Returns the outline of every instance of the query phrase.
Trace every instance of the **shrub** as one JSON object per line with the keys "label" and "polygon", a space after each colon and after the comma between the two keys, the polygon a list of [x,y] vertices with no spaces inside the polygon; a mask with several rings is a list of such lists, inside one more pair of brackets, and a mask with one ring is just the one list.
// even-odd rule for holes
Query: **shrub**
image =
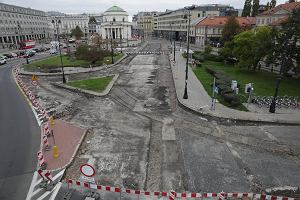
{"label": "shrub", "polygon": [[219,89],[220,92],[219,92],[221,95],[222,96],[225,94],[229,93],[233,93],[232,92],[231,88],[227,85],[218,85]]}
{"label": "shrub", "polygon": [[214,76],[215,73],[217,73],[217,70],[213,69],[209,67],[206,67],[205,70],[210,74]]}
{"label": "shrub", "polygon": [[223,95],[224,100],[229,103],[229,104],[233,106],[237,106],[240,105],[240,101],[239,96],[233,93],[227,93]]}
{"label": "shrub", "polygon": [[193,53],[192,56],[195,60],[197,60],[201,62],[204,62],[204,56],[199,52],[200,53],[196,52],[198,53]]}

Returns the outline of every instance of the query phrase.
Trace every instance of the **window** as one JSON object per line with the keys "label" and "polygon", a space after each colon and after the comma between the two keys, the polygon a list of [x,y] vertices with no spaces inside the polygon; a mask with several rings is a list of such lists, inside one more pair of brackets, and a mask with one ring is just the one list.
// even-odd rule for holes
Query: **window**
{"label": "window", "polygon": [[200,15],[202,14],[198,13],[198,17],[202,16]]}
{"label": "window", "polygon": [[125,19],[125,18],[123,18],[122,20],[124,23]]}
{"label": "window", "polygon": [[117,19],[113,18],[113,22],[117,21],[115,20]]}

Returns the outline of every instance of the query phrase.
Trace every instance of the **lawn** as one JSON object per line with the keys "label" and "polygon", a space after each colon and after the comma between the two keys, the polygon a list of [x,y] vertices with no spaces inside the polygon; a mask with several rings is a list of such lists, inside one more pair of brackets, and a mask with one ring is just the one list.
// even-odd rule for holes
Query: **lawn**
{"label": "lawn", "polygon": [[[118,53],[114,55],[114,64],[116,62],[124,56],[124,54],[122,53]],[[106,65],[112,64],[111,57],[112,56],[108,56],[103,58],[103,63],[108,64]]]}
{"label": "lawn", "polygon": [[104,77],[88,79],[83,80],[71,81],[66,84],[73,87],[81,88],[82,89],[89,90],[97,92],[101,92],[105,90],[107,86],[110,82],[112,80],[113,76],[107,76],[109,77]]}
{"label": "lawn", "polygon": [[[30,70],[34,70],[38,68],[43,69],[52,69],[61,67],[61,61],[60,56],[56,56],[34,62],[31,63],[24,66],[25,70],[32,71]],[[81,60],[73,59],[73,60],[68,57],[70,56],[63,55],[62,58],[64,67],[89,67],[91,63],[91,61]],[[98,61],[94,64],[99,66],[102,65],[103,63],[110,64],[111,64],[111,58],[110,56],[103,58],[103,61],[101,60]],[[114,62],[115,62],[124,56],[120,53],[114,56]]]}
{"label": "lawn", "polygon": [[[244,93],[245,84],[250,83],[254,83],[254,89],[253,94],[256,95],[273,96],[275,91],[276,81],[276,74],[269,72],[259,71],[253,72],[246,69],[241,69],[232,65],[225,65],[220,62],[208,61],[204,61],[202,69],[197,69],[196,71],[200,70],[205,71],[204,67],[210,67],[224,71],[227,75],[238,81],[241,86],[240,93]],[[279,93],[280,96],[288,95],[289,96],[300,96],[300,92],[299,87],[300,83],[300,79],[297,79],[288,77],[284,77],[280,84]],[[198,74],[198,79],[201,78]]]}

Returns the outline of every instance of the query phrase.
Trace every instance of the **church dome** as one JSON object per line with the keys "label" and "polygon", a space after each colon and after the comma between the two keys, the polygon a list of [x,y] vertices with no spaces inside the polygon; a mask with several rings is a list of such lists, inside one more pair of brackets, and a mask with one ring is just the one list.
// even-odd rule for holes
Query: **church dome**
{"label": "church dome", "polygon": [[125,11],[121,8],[117,6],[113,6],[111,7],[107,10],[106,9],[105,13],[110,12],[127,12]]}

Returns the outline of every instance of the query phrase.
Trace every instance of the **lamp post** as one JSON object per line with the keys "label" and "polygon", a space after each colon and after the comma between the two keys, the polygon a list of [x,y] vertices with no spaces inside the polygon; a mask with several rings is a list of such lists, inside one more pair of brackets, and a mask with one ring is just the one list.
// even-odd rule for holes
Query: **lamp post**
{"label": "lamp post", "polygon": [[113,22],[110,22],[110,35],[111,49],[111,54],[112,64],[114,64],[114,60],[113,55],[114,55],[113,48],[113,43],[112,32],[112,28]]}
{"label": "lamp post", "polygon": [[194,8],[196,6],[192,6],[192,7],[185,8],[188,10],[188,16],[186,15],[184,16],[188,18],[188,23],[187,38],[187,58],[186,63],[185,78],[185,87],[184,92],[183,99],[188,99],[187,87],[188,77],[188,70],[189,54],[189,40],[190,24],[190,19],[191,13],[190,15],[190,10]]}
{"label": "lamp post", "polygon": [[56,28],[57,34],[57,38],[59,49],[61,64],[62,73],[62,77],[63,83],[66,83],[66,80],[64,72],[64,68],[62,58],[60,43],[59,34],[59,24],[61,24],[61,23],[60,19],[55,18],[55,19],[52,20],[52,25],[53,23],[54,28]]}

